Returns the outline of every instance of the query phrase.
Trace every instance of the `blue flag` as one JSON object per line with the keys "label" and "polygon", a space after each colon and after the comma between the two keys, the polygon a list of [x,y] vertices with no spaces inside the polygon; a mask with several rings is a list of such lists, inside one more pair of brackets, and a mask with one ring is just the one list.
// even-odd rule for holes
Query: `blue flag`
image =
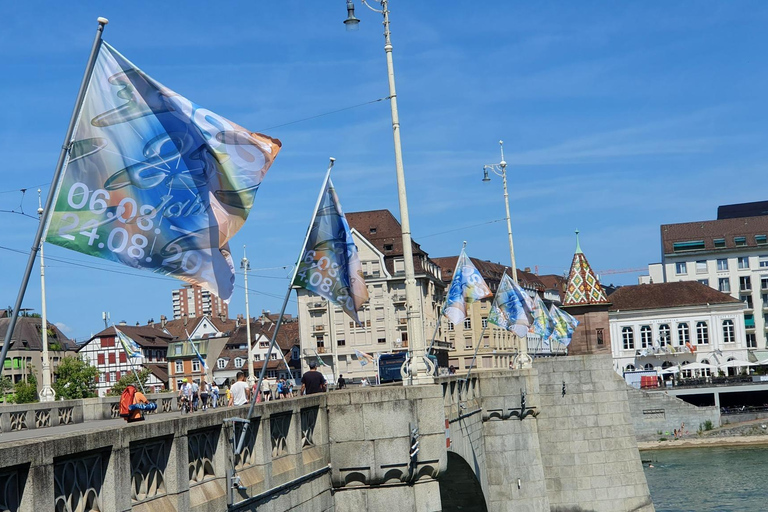
{"label": "blue flag", "polygon": [[195,343],[190,340],[189,343],[191,344],[192,348],[201,364],[201,365],[206,371],[210,370],[205,360],[200,353],[197,348]]}
{"label": "blue flag", "polygon": [[534,301],[533,320],[533,324],[531,328],[532,332],[540,336],[545,347],[549,347],[549,339],[554,329],[554,321],[541,298],[537,294]]}
{"label": "blue flag", "polygon": [[443,314],[454,324],[460,323],[467,317],[466,305],[482,299],[488,297],[492,296],[492,292],[471,260],[462,248],[461,254],[458,259],[455,271],[451,282],[443,311]]}
{"label": "blue flag", "polygon": [[566,346],[570,344],[573,333],[579,324],[579,321],[566,312],[558,308],[553,304],[550,309],[550,313],[554,322],[554,330],[550,338],[550,340],[558,342]]}
{"label": "blue flag", "polygon": [[142,354],[141,349],[137,342],[119,330],[115,326],[115,330],[117,337],[126,353],[128,358],[141,358]]}
{"label": "blue flag", "polygon": [[505,273],[501,281],[488,318],[488,322],[514,333],[521,338],[526,336],[533,320],[533,302],[526,292]]}
{"label": "blue flag", "polygon": [[368,300],[368,291],[364,281],[362,267],[349,225],[343,213],[329,174],[328,173],[313,221],[293,285],[306,289],[329,300],[339,306],[360,325],[357,312],[364,302]]}

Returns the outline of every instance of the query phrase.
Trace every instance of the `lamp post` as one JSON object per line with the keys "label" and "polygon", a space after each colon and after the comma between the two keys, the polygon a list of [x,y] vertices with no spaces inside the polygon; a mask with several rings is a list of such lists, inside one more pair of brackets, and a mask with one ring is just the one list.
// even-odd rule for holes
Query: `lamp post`
{"label": "lamp post", "polygon": [[[504,197],[506,212],[506,218],[510,256],[512,275],[513,280],[518,284],[518,280],[512,233],[508,192],[507,183],[507,175],[506,173],[507,163],[504,158],[503,145],[503,141],[500,140],[501,161],[497,164],[487,164],[483,166],[483,182],[490,182],[489,171],[502,178]],[[513,363],[516,368],[526,368],[531,366],[532,360],[528,354],[527,347],[527,338],[520,341],[520,350]]]}
{"label": "lamp post", "polygon": [[252,347],[252,343],[250,323],[249,303],[248,272],[250,269],[250,265],[246,255],[246,247],[244,244],[244,256],[241,262],[241,268],[244,272],[245,301],[246,315],[246,331],[248,355],[248,381],[251,388],[256,380],[255,375],[254,356]]}
{"label": "lamp post", "polygon": [[[420,295],[416,285],[404,171],[403,167],[400,134],[400,126],[398,113],[390,31],[388,0],[372,0],[380,5],[382,9],[376,9],[368,4],[368,0],[361,0],[364,5],[373,11],[383,15],[384,34],[385,42],[384,48],[386,56],[395,157],[395,162],[404,259],[406,303],[409,338],[408,342],[410,367],[404,380],[404,384],[421,384],[434,382],[429,370],[426,358]],[[346,0],[348,15],[344,23],[348,31],[357,30],[360,20],[355,17],[353,0]]]}
{"label": "lamp post", "polygon": [[[42,345],[42,387],[39,397],[41,402],[49,402],[55,400],[55,392],[52,387],[52,382],[50,364],[50,360],[48,351],[47,318],[45,287],[44,261],[43,248],[44,243],[42,240],[39,247],[40,253],[41,298],[41,312],[42,316],[41,321]],[[41,200],[41,190],[38,188],[38,200],[39,206],[37,211],[41,222],[43,221],[42,217],[43,211]]]}

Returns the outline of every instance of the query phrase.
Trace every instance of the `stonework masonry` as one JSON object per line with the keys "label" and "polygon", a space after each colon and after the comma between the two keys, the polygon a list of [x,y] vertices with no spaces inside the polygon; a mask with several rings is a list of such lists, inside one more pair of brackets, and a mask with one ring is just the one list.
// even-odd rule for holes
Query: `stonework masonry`
{"label": "stonework masonry", "polygon": [[662,392],[649,392],[628,387],[627,391],[634,429],[638,440],[656,440],[660,437],[668,437],[675,429],[679,429],[683,423],[687,431],[694,432],[707,421],[711,421],[714,427],[720,427],[720,419],[719,408],[715,406],[699,407],[688,403],[676,397],[666,395]]}

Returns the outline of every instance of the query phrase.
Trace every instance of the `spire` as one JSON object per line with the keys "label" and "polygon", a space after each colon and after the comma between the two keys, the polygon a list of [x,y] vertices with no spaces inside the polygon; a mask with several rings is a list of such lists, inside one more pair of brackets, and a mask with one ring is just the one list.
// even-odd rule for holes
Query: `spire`
{"label": "spire", "polygon": [[564,306],[569,306],[595,304],[607,304],[608,300],[602,287],[594,272],[591,268],[586,257],[581,250],[578,237],[579,231],[576,229],[577,244],[568,278],[565,297],[563,303]]}

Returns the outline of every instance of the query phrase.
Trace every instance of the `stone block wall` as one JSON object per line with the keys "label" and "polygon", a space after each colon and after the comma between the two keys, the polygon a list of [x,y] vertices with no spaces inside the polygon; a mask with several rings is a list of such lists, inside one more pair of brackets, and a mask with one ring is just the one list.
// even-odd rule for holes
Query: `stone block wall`
{"label": "stone block wall", "polygon": [[711,421],[715,427],[720,426],[720,417],[719,408],[715,406],[703,407],[698,407],[673,396],[668,395],[662,392],[651,392],[640,390],[627,386],[627,392],[634,430],[638,440],[648,440],[657,439],[661,436],[666,436],[666,432],[672,433],[674,429],[679,429],[684,422],[687,431],[694,432],[706,421]]}
{"label": "stone block wall", "polygon": [[537,418],[539,443],[547,492],[552,511],[591,510],[598,512],[636,511],[650,512],[654,510],[637,448],[625,383],[613,370],[611,356],[571,356],[536,360],[533,365],[538,374],[540,412]]}

